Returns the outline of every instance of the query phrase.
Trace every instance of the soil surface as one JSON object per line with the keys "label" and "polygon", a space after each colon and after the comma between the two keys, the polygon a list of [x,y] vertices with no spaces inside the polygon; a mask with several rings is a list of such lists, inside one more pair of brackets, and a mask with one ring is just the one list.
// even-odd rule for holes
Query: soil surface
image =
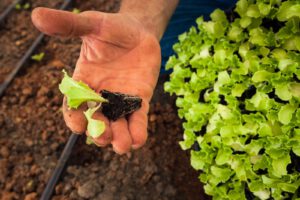
{"label": "soil surface", "polygon": [[[45,58],[40,62],[30,61],[9,87],[0,102],[0,200],[7,200],[34,200],[39,198],[57,162],[67,140],[71,133],[64,124],[61,110],[62,96],[58,90],[58,85],[62,77],[61,69],[72,71],[78,57],[80,48],[80,39],[70,39],[46,38],[37,52],[45,52]],[[181,120],[177,116],[174,104],[174,99],[163,93],[162,85],[166,78],[162,77],[155,92],[149,115],[149,138],[146,145],[139,150],[120,156],[114,153],[111,148],[99,148],[93,145],[85,145],[85,136],[81,137],[76,145],[66,170],[56,188],[52,199],[70,199],[137,200],[169,199],[188,200],[203,200],[209,199],[203,193],[202,187],[197,178],[199,174],[190,167],[188,154],[180,149],[178,143],[182,138]],[[30,24],[30,11],[18,11],[11,14],[17,19],[9,18],[5,29],[0,29],[0,67],[16,62],[23,54],[38,33]],[[73,6],[83,11],[93,9],[108,12],[114,12],[118,10],[119,1],[100,0],[82,1],[77,0]],[[49,7],[57,7],[63,1],[47,1],[37,0],[35,5],[43,3]],[[19,48],[15,44],[19,39],[26,41]],[[17,20],[22,18],[22,24]],[[27,33],[22,35],[22,30]]]}
{"label": "soil surface", "polygon": [[44,6],[52,8],[59,8],[63,1],[61,0],[53,0],[49,1],[41,0],[30,0],[26,1],[30,4],[30,9],[21,9],[19,10],[15,9],[6,19],[4,24],[0,28],[0,42],[1,46],[0,51],[0,85],[4,80],[5,76],[10,72],[17,62],[24,54],[39,34],[38,30],[34,27],[31,21],[30,15],[33,8],[41,6]]}
{"label": "soil surface", "polygon": [[13,0],[1,0],[0,3],[0,13],[6,9],[12,2],[13,4]]}

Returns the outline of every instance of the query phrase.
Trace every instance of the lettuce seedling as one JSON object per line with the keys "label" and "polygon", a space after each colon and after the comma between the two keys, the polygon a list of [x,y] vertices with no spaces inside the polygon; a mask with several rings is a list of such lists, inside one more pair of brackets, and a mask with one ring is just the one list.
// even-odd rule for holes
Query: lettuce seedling
{"label": "lettuce seedling", "polygon": [[[69,76],[64,70],[64,77],[59,87],[60,91],[67,97],[67,104],[69,108],[74,109],[78,109],[78,107],[84,103],[88,103],[88,109],[84,113],[88,123],[87,128],[89,135],[87,139],[87,144],[92,143],[92,138],[97,138],[101,136],[105,130],[105,123],[100,120],[93,119],[94,112],[100,111],[110,120],[114,121],[131,113],[140,108],[142,100],[138,97],[120,93],[116,93],[110,92],[106,90],[102,90],[99,94],[92,89],[86,84],[81,81],[76,81]],[[105,98],[102,97],[105,96]]]}
{"label": "lettuce seedling", "polygon": [[45,54],[43,51],[42,53],[36,54],[32,56],[31,55],[31,59],[37,61],[38,62],[42,61],[43,57],[44,59]]}
{"label": "lettuce seedling", "polygon": [[102,97],[88,86],[88,85],[80,81],[78,82],[73,79],[64,71],[63,70],[64,76],[64,77],[60,85],[59,86],[60,91],[67,97],[67,104],[69,108],[77,109],[82,103],[87,102],[94,102],[98,103],[98,105],[94,107],[90,108],[84,112],[84,114],[88,122],[87,128],[88,134],[89,132],[90,137],[95,138],[100,137],[103,133],[105,129],[105,125],[103,121],[99,120],[96,120],[92,118],[93,114],[101,107],[101,103],[106,102],[108,101]]}

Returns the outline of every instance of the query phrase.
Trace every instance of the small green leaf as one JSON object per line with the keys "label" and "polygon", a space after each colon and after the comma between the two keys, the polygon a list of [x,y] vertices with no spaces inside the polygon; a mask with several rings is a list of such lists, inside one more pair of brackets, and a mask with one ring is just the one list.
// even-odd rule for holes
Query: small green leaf
{"label": "small green leaf", "polygon": [[27,4],[24,4],[23,8],[26,10],[30,8],[30,3],[25,3]]}
{"label": "small green leaf", "polygon": [[87,136],[86,139],[86,144],[89,145],[94,144],[93,138],[91,136]]}
{"label": "small green leaf", "polygon": [[60,91],[67,97],[67,103],[70,108],[74,108],[77,109],[81,104],[85,102],[92,101],[100,103],[103,102],[107,102],[107,100],[102,97],[88,86],[84,83],[80,81],[78,82],[74,80],[70,77],[68,75],[65,71],[63,71],[64,75],[64,77],[60,85],[59,86]]}
{"label": "small green leaf", "polygon": [[73,8],[72,13],[77,14],[79,14],[81,12],[80,9],[76,8]]}
{"label": "small green leaf", "polygon": [[104,122],[100,120],[96,120],[92,118],[93,114],[98,110],[101,105],[97,105],[99,106],[93,108],[89,108],[88,110],[84,112],[84,114],[88,122],[87,129],[87,130],[89,134],[92,138],[97,138],[101,136],[104,132],[105,128],[105,124]]}
{"label": "small green leaf", "polygon": [[285,3],[284,1],[278,11],[277,17],[279,21],[286,21],[291,18],[294,17],[300,17],[300,4],[292,1],[286,1]]}
{"label": "small green leaf", "polygon": [[43,51],[42,53],[36,54],[31,57],[31,59],[39,62],[42,61],[43,57],[44,59],[45,54]]}
{"label": "small green leaf", "polygon": [[295,107],[288,104],[283,106],[282,106],[278,114],[278,118],[281,123],[284,124],[289,124],[293,116],[293,112],[294,113],[296,109]]}

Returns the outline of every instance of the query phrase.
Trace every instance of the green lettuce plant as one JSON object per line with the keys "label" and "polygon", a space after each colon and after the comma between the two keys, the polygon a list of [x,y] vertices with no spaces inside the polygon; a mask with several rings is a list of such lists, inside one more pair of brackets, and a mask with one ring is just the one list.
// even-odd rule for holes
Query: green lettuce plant
{"label": "green lettuce plant", "polygon": [[169,58],[166,69],[174,69],[170,76],[170,81],[165,83],[165,91],[178,96],[176,102],[179,117],[183,119],[184,139],[180,144],[183,150],[190,150],[191,156],[191,165],[197,170],[201,171],[199,178],[204,184],[205,192],[217,200],[252,199],[300,199],[300,106],[300,0],[285,1],[277,0],[239,0],[232,12],[226,13],[219,9],[215,10],[211,15],[211,21],[204,21],[202,17],[197,18],[197,27],[191,27],[189,31],[179,36],[179,42],[173,46],[176,54]]}

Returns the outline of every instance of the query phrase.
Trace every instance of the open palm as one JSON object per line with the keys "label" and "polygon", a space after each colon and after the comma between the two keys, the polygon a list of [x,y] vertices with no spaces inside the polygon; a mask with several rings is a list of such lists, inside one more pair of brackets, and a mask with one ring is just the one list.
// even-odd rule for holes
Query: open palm
{"label": "open palm", "polygon": [[[71,37],[80,37],[82,40],[81,52],[73,76],[74,80],[80,80],[86,83],[92,88],[98,92],[103,89],[109,90],[115,92],[120,92],[139,96],[143,99],[142,108],[134,113],[128,118],[122,118],[115,121],[110,121],[101,114],[97,113],[92,117],[103,120],[106,124],[106,129],[103,135],[93,141],[100,146],[104,146],[111,143],[115,151],[121,154],[127,152],[132,148],[139,148],[144,144],[147,138],[147,115],[149,107],[149,102],[152,96],[158,77],[160,64],[160,49],[157,38],[146,30],[140,22],[130,16],[123,14],[111,14],[92,11],[84,12],[78,15],[68,12],[42,8],[38,8],[33,11],[32,18],[33,22],[37,28],[48,35]],[[64,103],[64,116],[67,126],[74,132],[80,133],[85,132],[87,123],[81,109],[77,110],[70,110]]]}

